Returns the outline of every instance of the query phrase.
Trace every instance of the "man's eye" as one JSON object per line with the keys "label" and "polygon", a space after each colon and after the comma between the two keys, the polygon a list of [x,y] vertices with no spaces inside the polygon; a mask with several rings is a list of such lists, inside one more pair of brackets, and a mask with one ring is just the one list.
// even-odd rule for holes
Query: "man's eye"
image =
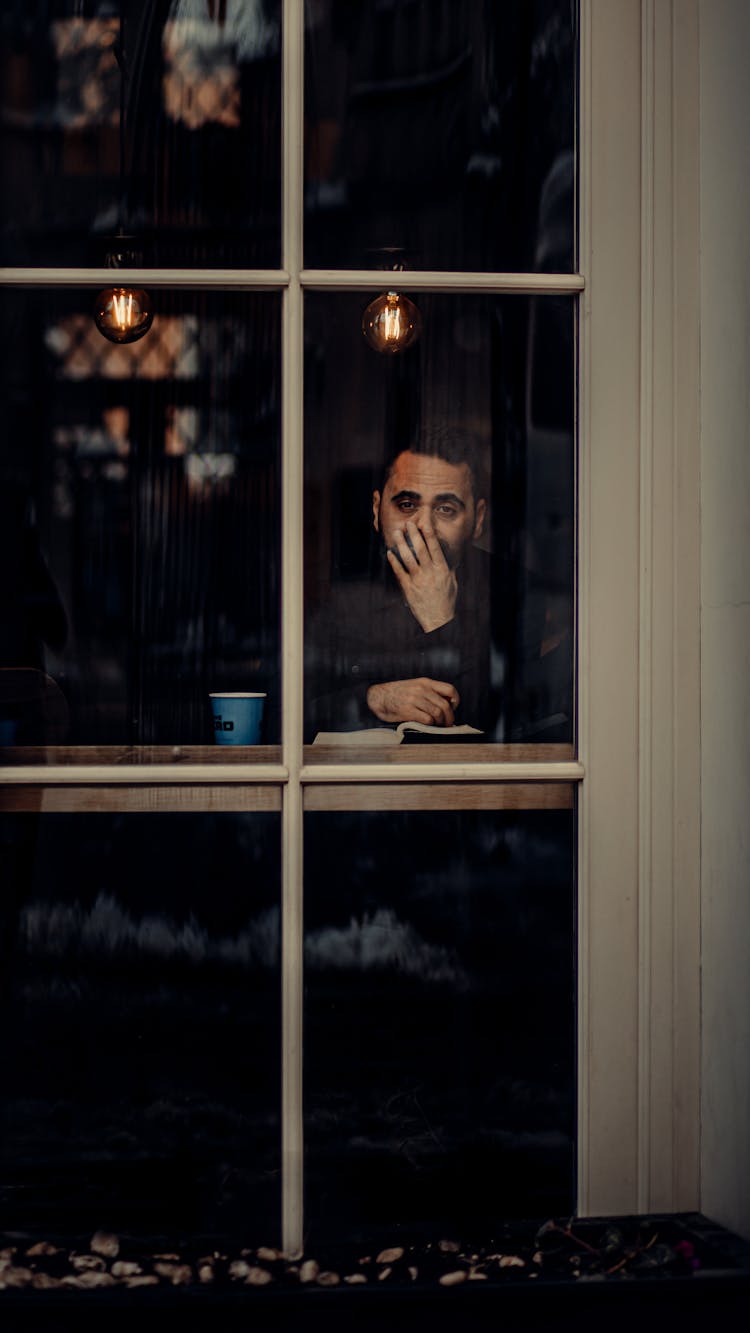
{"label": "man's eye", "polygon": [[436,507],[436,512],[442,517],[448,517],[450,518],[455,517],[456,513],[455,507],[450,505],[441,505]]}
{"label": "man's eye", "polygon": [[398,502],[398,507],[401,512],[411,512],[415,509],[414,503],[410,500],[405,499]]}

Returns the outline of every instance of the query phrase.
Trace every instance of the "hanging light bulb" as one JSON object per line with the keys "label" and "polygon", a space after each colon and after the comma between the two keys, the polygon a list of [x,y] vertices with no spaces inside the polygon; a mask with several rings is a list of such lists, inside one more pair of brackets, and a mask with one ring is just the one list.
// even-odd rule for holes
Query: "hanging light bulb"
{"label": "hanging light bulb", "polygon": [[[151,327],[153,316],[151,301],[147,291],[120,283],[104,289],[97,296],[94,311],[94,319],[99,332],[110,341],[117,344],[131,343],[143,337]],[[126,168],[126,124],[128,63],[125,52],[126,10],[124,0],[120,0],[119,13],[119,36],[112,49],[120,71],[119,148],[119,224],[106,257],[106,267],[111,268],[141,268],[143,259],[131,247],[134,238],[126,233],[125,220],[128,214],[128,184]]]}
{"label": "hanging light bulb", "polygon": [[96,325],[102,335],[112,342],[121,344],[134,342],[144,336],[151,326],[153,318],[152,303],[146,290],[123,286],[118,286],[101,290],[96,300],[94,314]]}
{"label": "hanging light bulb", "polygon": [[369,345],[376,351],[388,354],[396,354],[402,352],[417,340],[422,330],[422,316],[416,305],[408,297],[394,291],[388,291],[380,295],[366,307],[362,317],[362,331]]}

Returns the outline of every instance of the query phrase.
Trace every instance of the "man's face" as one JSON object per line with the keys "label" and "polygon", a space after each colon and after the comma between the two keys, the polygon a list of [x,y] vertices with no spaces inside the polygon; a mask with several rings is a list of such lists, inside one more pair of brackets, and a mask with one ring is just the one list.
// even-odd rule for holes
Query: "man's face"
{"label": "man's face", "polygon": [[485,501],[474,497],[470,469],[466,463],[454,464],[437,457],[405,451],[398,456],[381,494],[377,489],[373,494],[373,517],[375,530],[379,533],[386,548],[393,548],[395,533],[399,531],[406,533],[407,520],[413,520],[419,529],[426,521],[430,522],[451,568],[458,567],[466,546],[479,536],[483,528],[486,508]]}

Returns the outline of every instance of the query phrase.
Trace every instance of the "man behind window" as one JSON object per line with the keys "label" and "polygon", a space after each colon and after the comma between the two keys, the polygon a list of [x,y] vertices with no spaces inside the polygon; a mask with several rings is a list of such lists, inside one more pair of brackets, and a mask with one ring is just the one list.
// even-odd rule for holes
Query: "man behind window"
{"label": "man behind window", "polygon": [[474,545],[484,529],[487,511],[486,491],[472,438],[465,432],[449,428],[422,434],[409,448],[398,451],[386,464],[380,487],[372,493],[373,526],[378,539],[378,556],[370,587],[356,603],[345,602],[346,589],[336,585],[328,603],[315,618],[308,635],[306,694],[310,739],[319,730],[340,731],[413,721],[447,727],[464,722],[485,731],[490,727],[490,557]]}

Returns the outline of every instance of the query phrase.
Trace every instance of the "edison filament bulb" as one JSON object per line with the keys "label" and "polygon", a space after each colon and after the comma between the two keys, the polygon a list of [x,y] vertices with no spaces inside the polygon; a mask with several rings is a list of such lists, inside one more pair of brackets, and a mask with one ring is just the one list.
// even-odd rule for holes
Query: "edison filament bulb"
{"label": "edison filament bulb", "polygon": [[417,340],[422,328],[422,316],[416,305],[407,297],[393,290],[380,295],[366,307],[362,317],[362,331],[369,345],[379,352],[387,354],[396,354],[405,350]]}
{"label": "edison filament bulb", "polygon": [[115,343],[121,344],[134,342],[144,336],[152,325],[153,313],[150,297],[145,290],[122,286],[104,289],[97,297],[94,315],[97,327],[104,337]]}

